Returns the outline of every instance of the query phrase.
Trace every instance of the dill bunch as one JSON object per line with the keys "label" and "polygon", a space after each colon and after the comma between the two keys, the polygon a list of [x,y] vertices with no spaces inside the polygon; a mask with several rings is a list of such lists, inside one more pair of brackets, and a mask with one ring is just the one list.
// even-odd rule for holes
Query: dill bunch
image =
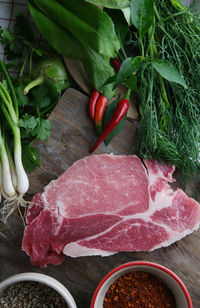
{"label": "dill bunch", "polygon": [[[137,149],[140,156],[144,158],[154,158],[174,164],[182,171],[185,178],[190,177],[196,174],[199,166],[200,128],[200,89],[199,85],[200,75],[200,15],[194,13],[193,8],[186,8],[182,5],[176,7],[168,0],[156,0],[154,3],[154,22],[149,31],[143,48],[145,56],[148,60],[143,62],[137,73],[137,77],[139,81],[138,98],[140,105],[140,112],[141,118],[138,130],[138,144]],[[183,77],[187,86],[185,87],[174,82],[170,82],[162,77],[154,68],[152,62],[155,59],[163,59],[168,61],[174,65]]]}

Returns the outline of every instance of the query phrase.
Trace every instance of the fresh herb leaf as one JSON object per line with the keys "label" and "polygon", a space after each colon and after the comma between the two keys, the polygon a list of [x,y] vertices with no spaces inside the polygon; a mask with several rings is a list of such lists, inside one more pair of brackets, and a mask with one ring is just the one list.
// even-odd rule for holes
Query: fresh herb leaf
{"label": "fresh herb leaf", "polygon": [[19,13],[15,18],[14,30],[14,34],[18,36],[21,36],[21,38],[26,39],[28,41],[34,41],[34,34],[32,29],[31,28],[30,24],[24,14],[25,13]]}
{"label": "fresh herb leaf", "polygon": [[25,113],[21,119],[19,119],[19,125],[27,130],[33,131],[32,130],[36,127],[38,123],[38,119],[33,116],[30,115],[26,113],[26,115]]}
{"label": "fresh herb leaf", "polygon": [[158,73],[163,77],[168,80],[168,81],[177,83],[187,88],[184,78],[182,77],[180,73],[177,69],[173,64],[166,60],[153,60],[152,62],[153,66]]}
{"label": "fresh herb leaf", "polygon": [[102,91],[104,87],[110,84],[113,84],[115,81],[117,76],[116,75],[112,75],[114,76],[109,77],[103,85],[101,89],[101,91]]}
{"label": "fresh herb leaf", "polygon": [[29,101],[28,96],[24,95],[23,89],[24,91],[24,86],[25,85],[21,84],[15,88],[15,91],[19,105],[19,107],[24,107],[28,105],[29,103]]}
{"label": "fresh herb leaf", "polygon": [[120,84],[124,82],[127,78],[128,77],[132,74],[136,73],[141,63],[142,59],[140,56],[136,56],[138,57],[130,57],[125,59],[122,63],[120,69],[118,73],[114,84],[114,88],[115,88]]}
{"label": "fresh herb leaf", "polygon": [[24,57],[25,61],[27,61],[26,57],[30,57],[29,61],[32,62],[32,58],[34,55],[39,56],[46,55],[47,53],[44,47],[40,47],[36,46],[38,45],[34,38],[34,33],[27,18],[26,18],[22,12],[15,17],[16,21],[14,25],[14,29],[12,32],[10,29],[6,29],[3,31],[0,27],[0,42],[1,44],[4,48],[7,60],[13,60],[20,59]]}
{"label": "fresh herb leaf", "polygon": [[28,172],[32,172],[34,171],[36,167],[40,167],[39,154],[39,152],[37,148],[31,146],[31,143],[26,142],[22,143],[22,154],[23,152],[22,159],[24,167]]}
{"label": "fresh herb leaf", "polygon": [[129,78],[125,84],[126,87],[130,89],[136,93],[138,92],[137,80],[137,76],[132,74]]}
{"label": "fresh herb leaf", "polygon": [[6,29],[1,33],[0,42],[2,46],[4,46],[6,56],[8,60],[13,60],[21,56],[21,51],[17,43],[16,43],[14,34],[8,29]]}
{"label": "fresh herb leaf", "polygon": [[46,107],[50,106],[51,102],[48,91],[49,91],[49,88],[44,85],[40,85],[42,86],[37,87],[32,90],[32,94],[33,98],[31,102],[31,104],[37,108],[41,109]]}
{"label": "fresh herb leaf", "polygon": [[140,37],[141,41],[147,32],[152,24],[154,16],[154,11],[153,7],[154,1],[152,0],[132,0],[130,1],[131,15],[131,19],[133,24],[137,29],[139,33]]}
{"label": "fresh herb leaf", "polygon": [[32,135],[35,136],[39,139],[44,141],[47,140],[47,139],[50,135],[49,129],[50,131],[51,127],[51,122],[47,119],[48,120],[41,118],[43,119],[39,119],[38,117],[38,122],[36,128],[33,130]]}
{"label": "fresh herb leaf", "polygon": [[3,32],[3,36],[2,41],[3,43],[12,42],[14,40],[14,36],[9,29],[6,28]]}

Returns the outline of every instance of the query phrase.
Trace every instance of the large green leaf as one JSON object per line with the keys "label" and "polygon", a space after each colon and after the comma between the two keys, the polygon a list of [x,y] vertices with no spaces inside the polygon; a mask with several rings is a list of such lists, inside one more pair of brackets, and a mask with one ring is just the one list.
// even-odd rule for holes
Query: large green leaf
{"label": "large green leaf", "polygon": [[29,0],[28,3],[31,14],[34,21],[42,34],[56,51],[62,55],[70,57],[81,61],[87,74],[92,86],[96,89],[100,91],[102,90],[103,94],[109,98],[113,97],[114,93],[112,89],[112,85],[109,84],[102,89],[102,87],[108,78],[114,74],[114,70],[110,65],[110,59],[102,56],[95,51],[89,48],[85,49],[83,45],[68,31],[64,29],[49,18],[37,8],[34,4],[32,0]]}
{"label": "large green leaf", "polygon": [[111,18],[113,22],[115,27],[115,31],[120,43],[121,48],[124,48],[124,41],[128,32],[129,28],[128,24],[126,20],[122,11],[121,10],[111,9],[105,9],[105,11]]}
{"label": "large green leaf", "polygon": [[83,49],[82,47],[76,38],[69,32],[64,29],[49,18],[43,13],[34,5],[33,0],[28,0],[28,4],[30,12],[35,23],[44,37],[48,40],[49,44],[55,49],[56,49],[58,53],[81,60],[82,59]]}
{"label": "large green leaf", "polygon": [[114,84],[114,88],[115,88],[120,84],[124,82],[129,76],[137,71],[142,61],[140,56],[136,56],[138,57],[130,57],[125,59],[122,63],[120,69],[118,73]]}
{"label": "large green leaf", "polygon": [[80,41],[85,48],[91,48],[102,55],[108,57],[114,57],[120,47],[120,45],[115,32],[113,23],[111,19],[103,10],[96,6],[85,2],[81,0],[75,0],[71,1],[61,0],[58,1],[54,0],[32,0],[35,4],[42,12],[59,25],[63,28],[70,32],[75,37]]}
{"label": "large green leaf", "polygon": [[154,1],[152,0],[132,0],[130,1],[131,15],[131,19],[133,24],[137,29],[139,33],[141,39],[143,38],[152,24],[154,16],[154,12],[153,5]]}
{"label": "large green leaf", "polygon": [[168,81],[177,83],[185,87],[186,87],[186,84],[184,79],[180,73],[177,69],[173,64],[166,60],[153,60],[152,62],[153,66],[158,73],[163,77],[168,80]]}
{"label": "large green leaf", "polygon": [[124,16],[126,20],[128,25],[131,26],[132,22],[131,21],[130,11],[130,7],[128,7],[121,10],[122,11]]}
{"label": "large green leaf", "polygon": [[87,2],[98,5],[104,7],[116,9],[120,9],[128,7],[130,4],[130,0],[86,0],[86,2]]}
{"label": "large green leaf", "polygon": [[87,49],[86,51],[85,49],[85,55],[82,61],[83,64],[86,72],[94,88],[98,90],[104,94],[108,99],[112,98],[115,94],[115,91],[113,91],[112,83],[107,85],[102,88],[102,87],[110,76],[113,76],[114,72],[114,71],[110,64],[110,59],[102,56],[95,51],[91,49]]}
{"label": "large green leaf", "polygon": [[138,92],[137,80],[137,76],[132,74],[129,78],[125,84],[126,87],[130,89],[136,93]]}

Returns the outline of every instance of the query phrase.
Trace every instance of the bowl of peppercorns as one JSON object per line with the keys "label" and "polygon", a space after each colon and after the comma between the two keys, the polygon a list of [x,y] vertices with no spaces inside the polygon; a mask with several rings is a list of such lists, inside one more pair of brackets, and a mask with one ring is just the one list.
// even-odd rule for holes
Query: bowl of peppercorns
{"label": "bowl of peppercorns", "polygon": [[191,298],[186,287],[180,278],[173,272],[167,268],[159,264],[145,261],[136,261],[123,264],[110,271],[101,281],[94,292],[91,303],[90,308],[122,308],[129,307],[140,308],[144,307],[153,308],[193,308]]}
{"label": "bowl of peppercorns", "polygon": [[40,273],[29,272],[25,273],[22,273],[11,276],[1,282],[0,283],[0,307],[3,308],[32,307],[30,308],[42,307],[46,308],[50,307],[63,308],[77,308],[76,304],[70,292],[57,280],[47,275],[42,274]]}

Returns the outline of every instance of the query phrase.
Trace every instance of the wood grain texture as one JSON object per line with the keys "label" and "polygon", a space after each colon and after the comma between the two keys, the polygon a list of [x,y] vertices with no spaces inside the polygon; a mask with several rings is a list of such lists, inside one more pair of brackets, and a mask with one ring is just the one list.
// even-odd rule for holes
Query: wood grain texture
{"label": "wood grain texture", "polygon": [[[115,267],[123,263],[135,260],[145,260],[159,263],[173,270],[183,281],[190,292],[193,302],[194,308],[200,308],[200,230],[199,230],[170,246],[166,248],[159,249],[152,252],[143,252],[121,253],[108,257],[85,257],[75,258],[65,257],[63,264],[59,266],[48,265],[45,269],[41,269],[30,264],[29,258],[21,249],[21,242],[24,228],[21,220],[17,214],[9,219],[7,226],[0,226],[0,281],[13,274],[30,271],[45,273],[57,279],[67,287],[74,297],[77,304],[78,308],[89,308],[92,295],[98,283],[106,273]],[[37,146],[40,150],[42,163],[41,168],[37,170],[29,176],[31,185],[27,199],[31,198],[33,194],[40,192],[46,184],[57,177],[77,160],[88,155],[90,145],[95,141],[95,137],[93,125],[88,116],[87,107],[88,97],[72,89],[68,89],[51,115],[52,127],[52,134],[48,141],[43,143],[37,143]],[[110,145],[106,147],[102,144],[96,153],[129,154],[134,144],[136,129],[134,125],[127,121],[125,128],[121,131],[119,136],[112,141]],[[191,196],[194,193],[197,183],[190,183],[186,189]],[[177,181],[177,186],[180,186],[180,181]]]}

